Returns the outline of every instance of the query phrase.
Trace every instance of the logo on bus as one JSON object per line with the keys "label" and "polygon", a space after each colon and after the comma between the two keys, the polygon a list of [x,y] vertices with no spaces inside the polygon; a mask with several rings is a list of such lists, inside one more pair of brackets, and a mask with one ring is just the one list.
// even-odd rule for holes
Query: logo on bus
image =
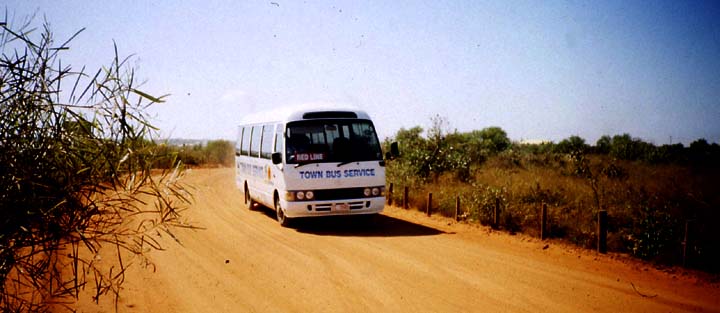
{"label": "logo on bus", "polygon": [[342,170],[310,171],[299,171],[300,179],[324,179],[322,178],[331,179],[349,178],[358,177],[372,177],[376,176],[375,169],[371,168],[366,168],[362,169],[349,169],[341,171]]}

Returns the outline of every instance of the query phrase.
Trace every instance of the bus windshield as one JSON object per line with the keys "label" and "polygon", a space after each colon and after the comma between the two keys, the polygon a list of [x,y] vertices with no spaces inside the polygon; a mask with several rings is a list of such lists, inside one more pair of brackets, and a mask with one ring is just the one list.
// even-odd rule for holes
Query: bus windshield
{"label": "bus windshield", "polygon": [[382,160],[382,154],[378,139],[372,123],[367,120],[321,120],[301,121],[288,123],[286,134],[286,163],[291,164],[346,162]]}

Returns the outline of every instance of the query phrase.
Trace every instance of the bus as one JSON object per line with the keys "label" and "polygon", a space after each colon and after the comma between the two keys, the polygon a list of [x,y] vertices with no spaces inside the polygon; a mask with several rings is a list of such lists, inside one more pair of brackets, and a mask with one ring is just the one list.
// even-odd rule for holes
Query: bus
{"label": "bus", "polygon": [[[373,124],[368,114],[360,109],[337,107],[297,107],[257,113],[244,118],[238,128],[238,134],[235,147],[236,185],[244,194],[244,204],[248,209],[259,203],[276,211],[278,223],[287,227],[292,219],[300,217],[343,215],[374,215],[383,211],[385,200],[385,159]],[[394,142],[388,157],[396,155],[397,146]]]}

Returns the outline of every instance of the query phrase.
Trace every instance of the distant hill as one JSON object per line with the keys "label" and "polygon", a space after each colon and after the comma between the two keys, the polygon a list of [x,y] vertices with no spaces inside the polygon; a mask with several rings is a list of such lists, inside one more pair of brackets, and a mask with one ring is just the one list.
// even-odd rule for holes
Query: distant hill
{"label": "distant hill", "polygon": [[205,139],[189,139],[175,138],[171,138],[166,141],[167,144],[171,146],[190,146],[201,145],[205,146],[211,140]]}

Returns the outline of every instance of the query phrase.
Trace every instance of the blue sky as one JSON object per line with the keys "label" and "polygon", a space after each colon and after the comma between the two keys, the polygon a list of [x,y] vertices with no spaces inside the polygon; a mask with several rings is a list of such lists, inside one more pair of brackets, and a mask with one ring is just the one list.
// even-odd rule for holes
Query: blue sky
{"label": "blue sky", "polygon": [[87,28],[73,43],[63,59],[78,69],[85,65],[96,68],[112,60],[114,39],[122,55],[134,54],[133,63],[142,79],[147,80],[143,89],[153,94],[171,94],[167,102],[154,107],[155,123],[166,137],[234,139],[236,123],[244,114],[275,107],[306,103],[341,103],[363,107],[374,119],[381,137],[392,136],[400,127],[428,126],[435,113],[447,119],[450,128],[465,131],[492,126],[502,127],[512,140],[560,140],[576,134],[593,143],[602,135],[629,134],[657,144],[682,142],[687,144],[698,138],[720,143],[720,3],[715,1],[455,1],[208,1],[8,1],[5,5],[16,22],[36,11],[47,18],[59,42],[83,27]]}

